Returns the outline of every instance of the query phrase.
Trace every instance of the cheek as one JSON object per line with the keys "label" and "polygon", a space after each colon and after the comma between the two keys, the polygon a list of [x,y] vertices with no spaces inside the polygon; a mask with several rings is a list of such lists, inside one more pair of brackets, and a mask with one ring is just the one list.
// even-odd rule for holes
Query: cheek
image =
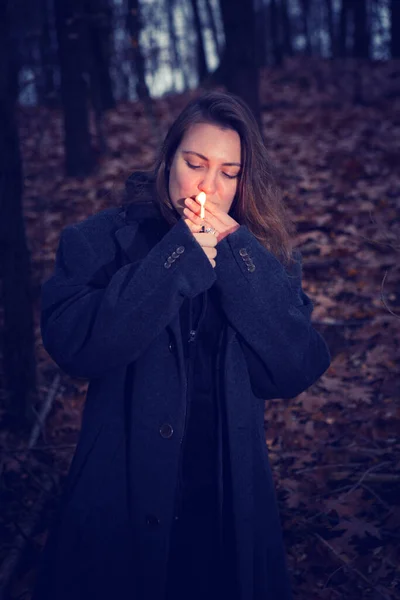
{"label": "cheek", "polygon": [[237,189],[237,182],[235,179],[234,182],[226,186],[224,195],[225,199],[225,200],[228,204],[233,202]]}
{"label": "cheek", "polygon": [[174,188],[177,194],[181,195],[185,197],[193,193],[193,189],[196,184],[196,175],[191,173],[186,169],[177,167],[175,171],[174,176]]}

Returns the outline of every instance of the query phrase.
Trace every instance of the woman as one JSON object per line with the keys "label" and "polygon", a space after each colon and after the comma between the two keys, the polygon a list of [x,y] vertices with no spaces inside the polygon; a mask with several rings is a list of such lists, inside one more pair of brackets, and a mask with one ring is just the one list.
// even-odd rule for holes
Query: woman
{"label": "woman", "polygon": [[[62,231],[53,277],[43,285],[42,334],[45,348],[65,373],[90,379],[79,442],[70,470],[63,500],[45,552],[33,599],[64,600],[126,598],[149,600],[234,598],[238,600],[285,600],[291,597],[278,511],[263,429],[265,399],[292,398],[311,386],[328,368],[331,358],[325,342],[309,321],[314,305],[301,287],[301,254],[291,249],[290,226],[256,121],[245,103],[235,96],[213,91],[191,101],[170,128],[153,171],[134,175],[127,181],[125,206],[108,209]],[[205,213],[201,219],[199,192],[206,194]]]}

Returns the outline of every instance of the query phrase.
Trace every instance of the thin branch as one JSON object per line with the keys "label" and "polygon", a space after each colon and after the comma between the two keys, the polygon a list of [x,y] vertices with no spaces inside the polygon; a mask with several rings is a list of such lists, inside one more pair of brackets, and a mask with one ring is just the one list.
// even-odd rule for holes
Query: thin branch
{"label": "thin branch", "polygon": [[383,594],[380,590],[376,588],[370,580],[360,571],[356,568],[351,565],[351,561],[349,559],[345,558],[328,542],[317,533],[312,534],[335,555],[343,564],[345,566],[356,573],[371,589],[373,589],[380,595],[387,600],[387,596]]}
{"label": "thin branch", "polygon": [[387,310],[388,310],[388,312],[398,319],[400,319],[400,315],[396,315],[389,307],[386,302],[384,296],[383,287],[384,289],[384,284],[388,271],[385,271],[385,274],[382,281],[381,288],[381,298],[382,302]]}
{"label": "thin branch", "polygon": [[28,449],[31,450],[36,443],[37,440],[44,425],[47,416],[50,411],[53,402],[57,394],[60,382],[61,377],[59,373],[57,373],[54,378],[47,395],[46,399],[43,403],[36,422],[33,427],[28,445]]}
{"label": "thin branch", "polygon": [[[345,493],[343,497],[345,497],[352,493],[358,486],[362,484],[365,479],[370,480],[372,479],[369,477],[372,472],[378,469],[388,465],[392,463],[388,461],[384,461],[384,462],[374,465],[365,471],[361,477],[357,482],[349,491]],[[399,479],[400,481],[400,476],[398,476],[398,481]],[[392,476],[396,478],[397,476]]]}
{"label": "thin branch", "polygon": [[6,600],[7,596],[7,588],[20,560],[27,541],[32,537],[37,522],[41,514],[50,493],[53,487],[53,483],[47,482],[44,486],[45,492],[40,495],[36,503],[31,509],[27,518],[21,526],[18,525],[19,533],[17,534],[13,544],[14,548],[10,551],[1,565],[0,574],[0,600]]}
{"label": "thin branch", "polygon": [[0,451],[0,454],[12,455],[14,454],[23,453],[29,451],[36,451],[61,450],[75,448],[77,444],[57,445],[51,445],[37,446],[33,448],[28,448],[28,445],[21,448],[10,448]]}

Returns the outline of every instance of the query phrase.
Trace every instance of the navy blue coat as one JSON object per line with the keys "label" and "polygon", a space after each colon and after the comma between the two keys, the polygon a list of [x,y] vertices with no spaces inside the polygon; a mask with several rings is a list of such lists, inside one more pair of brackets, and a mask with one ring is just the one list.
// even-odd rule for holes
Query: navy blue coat
{"label": "navy blue coat", "polygon": [[260,244],[244,224],[218,244],[215,270],[182,218],[171,228],[151,209],[132,206],[126,211],[110,208],[62,230],[54,273],[42,288],[42,334],[44,346],[59,367],[72,376],[90,379],[79,442],[71,465],[60,509],[46,546],[33,600],[105,600],[115,596],[142,600],[164,600],[170,535],[174,514],[179,461],[186,416],[186,376],[180,316],[182,304],[215,287],[225,319],[219,340],[216,362],[220,392],[224,402],[229,459],[232,476],[232,494],[240,592],[240,600],[289,600],[291,594],[272,475],[264,433],[265,400],[292,398],[310,387],[328,368],[331,356],[323,338],[313,327],[310,320],[313,304],[301,287],[301,254],[295,250],[296,261],[289,271]]}

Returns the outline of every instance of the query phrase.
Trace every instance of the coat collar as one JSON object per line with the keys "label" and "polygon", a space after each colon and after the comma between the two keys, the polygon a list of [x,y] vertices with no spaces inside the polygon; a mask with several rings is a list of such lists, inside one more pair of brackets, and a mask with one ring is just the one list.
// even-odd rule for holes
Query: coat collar
{"label": "coat collar", "polygon": [[[153,224],[155,228],[162,228],[164,223],[167,231],[168,226],[164,218],[156,204],[150,199],[142,201],[135,201],[125,205],[119,216],[121,217],[124,224],[115,232],[115,236],[118,243],[121,248],[131,261],[137,260],[137,258],[134,241],[136,235],[139,229],[141,224]],[[149,246],[148,250],[152,249]]]}

